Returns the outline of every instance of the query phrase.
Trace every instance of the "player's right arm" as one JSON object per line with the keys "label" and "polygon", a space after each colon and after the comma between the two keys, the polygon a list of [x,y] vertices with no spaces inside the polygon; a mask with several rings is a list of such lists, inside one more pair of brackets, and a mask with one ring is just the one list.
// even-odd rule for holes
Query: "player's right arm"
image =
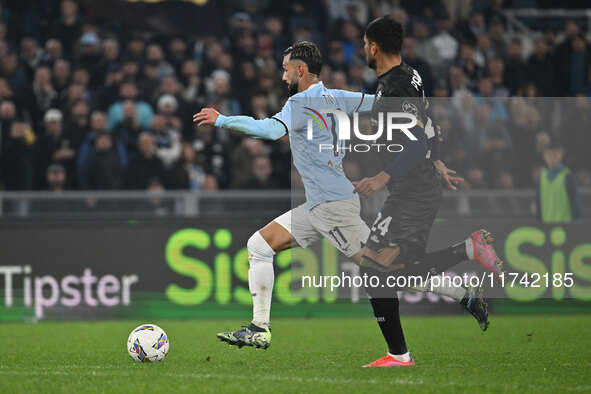
{"label": "player's right arm", "polygon": [[205,108],[193,116],[193,123],[197,122],[198,126],[207,125],[211,125],[243,133],[250,136],[258,138],[276,140],[284,136],[288,131],[288,126],[284,121],[275,117],[259,120],[246,116],[225,116],[220,114],[215,110],[211,108]]}

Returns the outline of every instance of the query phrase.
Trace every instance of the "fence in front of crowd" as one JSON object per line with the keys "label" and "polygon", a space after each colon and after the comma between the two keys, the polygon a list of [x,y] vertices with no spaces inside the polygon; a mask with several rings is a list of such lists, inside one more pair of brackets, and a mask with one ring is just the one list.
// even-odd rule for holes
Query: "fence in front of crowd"
{"label": "fence in front of crowd", "polygon": [[[79,191],[63,192],[58,194],[49,192],[0,192],[0,218],[5,219],[32,218],[37,219],[115,218],[154,217],[247,218],[265,218],[280,214],[303,202],[304,198],[302,191],[275,190],[255,191],[233,190],[209,192],[169,191],[154,193],[139,191],[123,191],[109,192]],[[534,190],[463,190],[456,192],[446,192],[438,215],[443,218],[467,217],[508,218],[530,218],[535,216],[535,208],[536,194]],[[383,203],[387,193],[382,191],[373,197],[362,202],[362,215],[368,219],[375,215]],[[580,197],[582,216],[587,217],[591,216],[591,189],[580,189]]]}

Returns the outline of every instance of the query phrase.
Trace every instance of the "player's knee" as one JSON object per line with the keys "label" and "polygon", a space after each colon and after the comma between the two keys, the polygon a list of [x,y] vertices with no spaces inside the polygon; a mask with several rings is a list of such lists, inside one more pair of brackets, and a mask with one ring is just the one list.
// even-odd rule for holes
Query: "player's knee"
{"label": "player's knee", "polygon": [[399,270],[405,266],[394,263],[399,255],[399,251],[398,246],[394,248],[385,248],[377,252],[369,248],[364,248],[360,265],[371,268],[381,272],[389,272]]}
{"label": "player's knee", "polygon": [[267,242],[262,236],[258,230],[248,239],[247,246],[249,257],[249,261],[251,265],[255,264],[259,262],[272,262],[273,257],[275,253],[271,247]]}

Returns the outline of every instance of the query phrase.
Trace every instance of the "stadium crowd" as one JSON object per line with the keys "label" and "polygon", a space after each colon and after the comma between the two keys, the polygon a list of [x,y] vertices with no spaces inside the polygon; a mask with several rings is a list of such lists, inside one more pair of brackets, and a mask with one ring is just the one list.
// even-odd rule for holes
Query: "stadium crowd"
{"label": "stadium crowd", "polygon": [[[111,23],[96,16],[91,5],[73,0],[48,0],[42,9],[33,11],[23,2],[0,1],[0,188],[7,190],[47,190],[188,189],[193,190],[290,188],[291,168],[288,137],[269,143],[209,127],[195,127],[191,115],[207,105],[225,114],[267,118],[280,110],[288,92],[281,78],[282,51],[292,43],[307,39],[320,45],[325,61],[320,79],[329,87],[374,93],[376,73],[366,67],[363,49],[364,26],[375,17],[390,13],[404,25],[407,37],[403,47],[403,59],[421,74],[428,96],[466,106],[452,122],[443,103],[436,115],[442,126],[444,162],[466,177],[465,188],[533,188],[543,165],[541,153],[551,142],[565,146],[565,161],[575,173],[580,186],[591,186],[591,162],[584,146],[591,146],[591,109],[587,98],[591,92],[591,50],[580,20],[554,21],[551,27],[540,26],[537,37],[509,36],[501,8],[522,5],[551,6],[553,1],[403,0],[396,1],[300,0],[285,2],[227,0],[219,23],[226,23],[227,36],[164,36]],[[542,97],[577,96],[565,104],[564,123],[552,126]],[[345,167],[352,179],[364,175],[353,161]],[[569,110],[585,123],[569,122]]]}

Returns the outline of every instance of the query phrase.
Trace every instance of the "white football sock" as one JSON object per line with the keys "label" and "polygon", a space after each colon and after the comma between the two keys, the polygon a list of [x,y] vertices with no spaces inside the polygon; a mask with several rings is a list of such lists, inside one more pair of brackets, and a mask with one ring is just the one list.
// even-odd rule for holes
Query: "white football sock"
{"label": "white football sock", "polygon": [[249,239],[247,245],[250,268],[248,274],[249,289],[253,298],[253,318],[252,322],[257,326],[262,327],[269,324],[270,320],[270,310],[274,281],[273,256],[276,254],[257,230]]}
{"label": "white football sock", "polygon": [[466,252],[468,259],[472,260],[474,259],[474,255],[473,242],[471,237],[469,237],[469,238],[465,240],[466,250]]}
{"label": "white football sock", "polygon": [[388,354],[397,360],[403,362],[409,362],[410,360],[410,354],[411,353],[407,352],[401,355],[395,355],[388,352]]}
{"label": "white football sock", "polygon": [[[462,300],[466,292],[465,288],[461,286],[457,287],[450,283],[451,281],[441,279],[436,282],[437,286],[432,286],[433,282],[433,277],[430,277],[428,282],[426,282],[424,286],[417,286],[410,289],[422,292],[431,292],[435,294],[447,296],[459,302]],[[442,278],[441,274],[438,278]]]}
{"label": "white football sock", "polygon": [[461,301],[466,293],[466,289],[462,286],[455,286],[447,280],[439,280],[437,284],[440,286],[432,286],[433,282],[432,283],[433,278],[430,278],[428,285],[428,290],[436,294],[441,295],[447,296],[454,299],[459,302]]}

